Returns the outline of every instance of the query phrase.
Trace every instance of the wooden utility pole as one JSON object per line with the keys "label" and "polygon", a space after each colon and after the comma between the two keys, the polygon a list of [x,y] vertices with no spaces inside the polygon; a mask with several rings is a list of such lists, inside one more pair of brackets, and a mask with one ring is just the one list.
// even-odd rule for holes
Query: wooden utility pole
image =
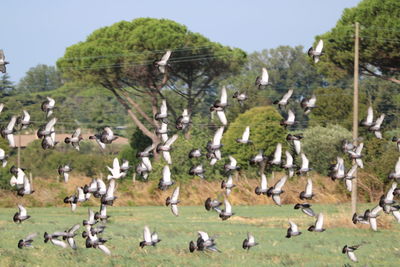
{"label": "wooden utility pole", "polygon": [[[354,82],[353,105],[353,143],[356,147],[357,143],[358,135],[358,98],[359,70],[359,24],[357,21],[355,24],[355,37],[354,60]],[[354,174],[355,178],[352,181],[351,205],[353,215],[356,212],[357,204],[357,170]]]}

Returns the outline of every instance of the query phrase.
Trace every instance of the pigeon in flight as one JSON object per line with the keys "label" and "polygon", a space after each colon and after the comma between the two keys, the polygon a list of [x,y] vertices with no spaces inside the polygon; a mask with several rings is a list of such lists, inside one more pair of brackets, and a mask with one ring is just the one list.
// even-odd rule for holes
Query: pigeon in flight
{"label": "pigeon in flight", "polygon": [[155,232],[151,233],[149,227],[147,226],[144,227],[143,238],[144,240],[139,243],[139,246],[142,248],[146,246],[154,246],[162,240],[158,238],[158,234]]}
{"label": "pigeon in flight", "polygon": [[214,209],[220,207],[222,204],[223,203],[215,199],[213,201],[210,197],[206,199],[205,204],[205,208],[208,212],[209,211],[212,209]]}
{"label": "pigeon in flight", "polygon": [[111,216],[107,215],[107,206],[103,204],[101,204],[100,208],[100,212],[96,212],[94,215],[94,219],[97,220],[99,220],[103,222],[104,222],[108,221],[106,220]]}
{"label": "pigeon in flight", "polygon": [[0,148],[0,161],[2,162],[2,166],[3,168],[6,167],[7,163],[7,161],[8,155],[6,155],[4,150]]}
{"label": "pigeon in flight", "polygon": [[375,136],[379,139],[382,139],[381,126],[382,123],[385,117],[385,114],[382,114],[368,130],[374,132]]}
{"label": "pigeon in flight", "polygon": [[172,164],[172,161],[170,153],[171,147],[173,143],[177,140],[178,136],[177,133],[170,138],[163,144],[159,144],[156,149],[157,153],[158,152],[162,151],[162,154],[164,159],[168,164]]}
{"label": "pigeon in flight", "polygon": [[244,104],[244,100],[245,102],[248,98],[247,94],[245,93],[247,92],[240,92],[238,91],[234,93],[232,97],[237,99],[238,103],[239,101],[240,106],[243,106]]}
{"label": "pigeon in flight", "polygon": [[191,175],[196,175],[203,179],[206,177],[204,175],[205,171],[202,164],[199,165],[195,166],[194,166],[190,168],[189,173]]}
{"label": "pigeon in flight", "polygon": [[315,232],[324,232],[326,229],[323,228],[323,224],[324,220],[323,215],[322,213],[319,213],[317,217],[317,219],[314,225],[311,225],[308,229],[308,231]]}
{"label": "pigeon in flight", "polygon": [[97,223],[97,221],[95,219],[94,213],[92,209],[88,208],[88,218],[87,220],[83,220],[83,226],[89,225],[91,226]]}
{"label": "pigeon in flight", "polygon": [[284,126],[285,130],[288,126],[292,126],[297,123],[295,120],[295,115],[293,111],[289,109],[288,111],[288,115],[286,120],[282,120],[280,123],[280,125]]}
{"label": "pigeon in flight", "polygon": [[107,189],[105,195],[104,194],[101,198],[101,203],[105,205],[109,205],[112,206],[114,202],[117,198],[114,194],[115,194],[116,183],[115,179],[111,179],[110,181]]}
{"label": "pigeon in flight", "polygon": [[373,124],[373,118],[374,118],[373,114],[373,110],[372,106],[369,106],[367,113],[367,117],[363,120],[360,122],[360,126],[371,127]]}
{"label": "pigeon in flight", "polygon": [[280,143],[278,143],[275,150],[273,157],[274,158],[270,161],[268,162],[272,165],[280,166],[282,162],[281,157],[282,159],[282,144]]}
{"label": "pigeon in flight", "polygon": [[43,112],[46,112],[46,118],[50,117],[53,113],[53,111],[55,107],[55,101],[54,99],[50,97],[45,97],[48,99],[41,104],[41,108]]}
{"label": "pigeon in flight", "polygon": [[17,195],[20,196],[29,195],[35,192],[32,187],[32,185],[28,178],[25,175],[24,179],[24,183],[22,188],[21,188],[17,191]]}
{"label": "pigeon in flight", "polygon": [[393,137],[392,138],[392,142],[396,142],[397,147],[400,153],[400,138],[399,138],[395,136]]}
{"label": "pigeon in flight", "polygon": [[188,157],[191,159],[194,158],[199,158],[203,155],[202,154],[201,150],[196,148],[197,149],[192,149],[189,153]]}
{"label": "pigeon in flight", "polygon": [[158,187],[159,189],[164,191],[166,190],[175,183],[171,178],[171,172],[169,166],[170,165],[165,165],[162,172],[162,177],[159,181]]}
{"label": "pigeon in flight", "polygon": [[21,129],[25,129],[28,128],[31,123],[30,120],[30,114],[25,110],[23,110],[23,116],[19,116],[17,119],[17,120],[16,124],[20,125]]}
{"label": "pigeon in flight", "polygon": [[104,127],[104,128],[100,135],[100,141],[105,144],[110,144],[118,138],[114,133],[110,127]]}
{"label": "pigeon in flight", "polygon": [[301,153],[301,155],[302,163],[301,168],[298,169],[297,174],[300,175],[304,175],[308,173],[308,172],[312,170],[313,169],[309,168],[309,161],[305,154],[303,153]]}
{"label": "pigeon in flight", "polygon": [[306,188],[305,186],[305,191],[302,191],[299,196],[301,200],[308,199],[306,200],[310,200],[312,199],[314,195],[312,191],[313,187],[311,178],[308,178],[307,181]]}
{"label": "pigeon in flight", "polygon": [[229,123],[228,122],[224,111],[228,104],[227,99],[227,94],[226,89],[224,86],[221,91],[221,95],[220,100],[216,100],[213,105],[210,109],[211,112],[215,111],[221,123],[225,126]]}
{"label": "pigeon in flight", "polygon": [[220,210],[219,208],[214,208],[214,210],[215,210],[219,213],[219,217],[223,220],[227,220],[228,219],[236,213],[233,213],[232,211],[232,207],[229,201],[225,198],[224,203],[225,206],[224,209]]}
{"label": "pigeon in flight", "polygon": [[63,248],[67,248],[68,246],[64,241],[57,239],[64,235],[64,232],[56,232],[52,234],[48,234],[46,231],[44,234],[44,241],[46,244],[49,240],[53,245],[58,246]]}
{"label": "pigeon in flight", "polygon": [[111,169],[108,165],[107,168],[110,171],[111,175],[108,175],[107,178],[108,180],[113,179],[120,179],[125,173],[121,171],[120,163],[118,158],[114,158],[113,162],[113,166]]}
{"label": "pigeon in flight", "polygon": [[317,107],[316,104],[316,96],[313,94],[311,98],[307,99],[308,98],[303,98],[300,104],[301,104],[301,106],[304,110],[304,114],[307,115],[311,112],[311,110]]}
{"label": "pigeon in flight", "polygon": [[60,176],[63,176],[65,184],[66,183],[67,183],[69,179],[69,172],[73,171],[72,170],[72,169],[69,164],[65,164],[64,166],[62,165],[61,164],[58,168],[58,172]]}
{"label": "pigeon in flight", "polygon": [[242,138],[241,138],[236,139],[237,144],[238,143],[245,144],[250,144],[254,143],[250,140],[249,141],[250,131],[250,126],[248,126],[244,129],[246,130],[243,132]]}
{"label": "pigeon in flight", "polygon": [[228,180],[226,181],[223,180],[221,183],[221,189],[226,189],[226,194],[228,197],[231,192],[232,188],[236,186],[237,185],[233,184],[233,180],[232,175],[229,175]]}
{"label": "pigeon in flight", "polygon": [[167,197],[166,202],[166,206],[172,205],[171,206],[171,210],[174,215],[177,216],[179,215],[178,208],[178,204],[180,201],[178,200],[179,196],[179,187],[180,186],[176,187],[171,197]]}
{"label": "pigeon in flight", "polygon": [[16,223],[20,223],[30,218],[31,216],[27,214],[27,210],[22,205],[18,205],[18,207],[19,211],[14,215],[13,220]]}
{"label": "pigeon in flight", "polygon": [[355,245],[351,246],[345,245],[342,250],[342,253],[347,255],[351,261],[355,262],[359,261],[358,260],[354,252],[361,246],[361,244],[359,245]]}
{"label": "pigeon in flight", "polygon": [[168,61],[171,55],[171,50],[167,50],[166,52],[161,59],[162,60],[156,61],[154,61],[154,66],[158,68],[159,71],[163,74],[164,74],[169,66]]}
{"label": "pigeon in flight", "polygon": [[261,194],[267,195],[268,187],[267,182],[267,178],[265,174],[263,172],[261,175],[261,183],[260,188],[258,185],[255,189],[255,193],[258,195],[262,195]]}
{"label": "pigeon in flight", "polygon": [[348,151],[349,154],[351,159],[354,159],[359,167],[362,168],[363,168],[362,153],[361,155],[363,147],[363,143],[361,143],[356,147],[355,151],[349,150],[351,151]]}
{"label": "pigeon in flight", "polygon": [[256,163],[260,164],[269,158],[264,155],[264,151],[262,150],[260,150],[259,153],[250,159],[250,164],[258,164]]}
{"label": "pigeon in flight", "polygon": [[259,244],[256,241],[255,243],[255,239],[253,235],[249,233],[247,233],[247,238],[244,240],[242,245],[243,249],[245,249],[249,250],[250,248],[255,246]]}
{"label": "pigeon in flight", "polygon": [[400,158],[399,156],[397,163],[396,161],[395,170],[388,175],[388,179],[395,179],[397,182],[400,181]]}
{"label": "pigeon in flight", "polygon": [[21,249],[25,247],[30,248],[34,247],[32,245],[32,241],[33,243],[34,239],[37,235],[37,233],[33,233],[33,234],[28,235],[26,238],[22,239],[19,240],[18,244],[18,248]]}
{"label": "pigeon in flight", "polygon": [[2,127],[0,131],[2,137],[8,141],[10,147],[15,147],[14,133],[16,132],[15,127],[17,118],[16,116],[12,116],[9,122],[6,127]]}
{"label": "pigeon in flight", "polygon": [[297,155],[299,155],[301,151],[301,141],[300,141],[303,137],[303,135],[301,134],[291,135],[293,134],[288,134],[286,138],[287,141],[291,141],[293,142],[293,146],[295,151]]}
{"label": "pigeon in flight", "polygon": [[162,102],[160,109],[160,112],[155,114],[155,119],[159,121],[163,122],[167,124],[168,122],[167,118],[168,116],[168,112],[167,103],[165,99],[163,99]]}
{"label": "pigeon in flight", "polygon": [[293,93],[293,89],[289,89],[287,93],[282,97],[282,99],[274,101],[273,104],[278,105],[278,108],[281,109],[281,108],[286,106],[288,104],[289,100]]}
{"label": "pigeon in flight", "polygon": [[176,128],[179,130],[186,130],[191,122],[190,117],[190,116],[187,109],[184,109],[182,115],[177,118],[176,123]]}
{"label": "pigeon in flight", "polygon": [[308,55],[313,59],[314,63],[318,63],[320,58],[324,53],[322,52],[323,48],[323,41],[321,38],[318,43],[315,49],[312,47],[310,47],[308,51]]}
{"label": "pigeon in flight", "polygon": [[281,206],[281,200],[280,195],[285,192],[282,189],[287,180],[287,176],[285,175],[272,187],[270,187],[267,191],[267,196],[270,197],[272,196],[272,198],[276,205]]}
{"label": "pigeon in flight", "polygon": [[315,217],[315,214],[311,207],[311,204],[304,203],[304,204],[299,203],[294,206],[294,209],[301,209],[302,212],[309,216],[314,217]]}
{"label": "pigeon in flight", "polygon": [[260,88],[261,90],[262,86],[266,86],[270,84],[269,81],[269,77],[268,72],[266,68],[262,68],[262,74],[256,78],[255,85],[256,86],[257,86],[259,90]]}
{"label": "pigeon in flight", "polygon": [[0,49],[0,72],[5,73],[6,73],[6,65],[10,63],[7,61],[5,61],[5,56],[3,50]]}
{"label": "pigeon in flight", "polygon": [[291,238],[292,236],[296,236],[301,235],[302,231],[301,233],[298,229],[298,227],[294,222],[290,221],[289,220],[289,225],[290,225],[287,231],[286,239],[287,238]]}
{"label": "pigeon in flight", "polygon": [[228,156],[230,161],[229,163],[224,165],[224,167],[225,173],[229,173],[236,170],[239,171],[241,169],[240,166],[237,165],[237,160],[230,155]]}
{"label": "pigeon in flight", "polygon": [[72,136],[73,137],[66,137],[64,141],[67,144],[71,144],[75,149],[79,151],[80,150],[79,143],[83,138],[81,134],[81,129],[79,128],[77,128],[74,132]]}
{"label": "pigeon in flight", "polygon": [[74,238],[77,235],[76,232],[80,227],[80,224],[76,224],[64,232],[63,237],[62,235],[63,240],[67,240],[67,241],[69,245],[72,249],[76,250],[77,248]]}
{"label": "pigeon in flight", "polygon": [[198,231],[198,235],[197,244],[194,244],[194,242],[192,240],[189,244],[189,248],[190,252],[194,252],[196,250],[203,251],[205,250],[215,252],[221,252],[216,247],[216,243],[214,238],[209,236],[206,232],[200,231]]}

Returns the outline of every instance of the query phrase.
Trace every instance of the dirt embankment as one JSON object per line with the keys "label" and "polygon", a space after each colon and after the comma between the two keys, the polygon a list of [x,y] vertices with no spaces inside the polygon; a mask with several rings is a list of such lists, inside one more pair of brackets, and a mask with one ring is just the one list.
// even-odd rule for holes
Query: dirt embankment
{"label": "dirt embankment", "polygon": [[[34,178],[34,187],[35,193],[22,198],[17,196],[15,191],[5,190],[0,190],[0,207],[14,207],[18,203],[27,205],[40,207],[47,206],[64,206],[63,199],[67,196],[74,194],[78,186],[83,186],[90,183],[91,179],[86,177],[71,175],[70,179],[68,183],[60,182],[56,179],[50,179]],[[157,189],[158,181],[152,181],[146,182],[136,181],[134,184],[131,180],[117,181],[117,188],[115,193],[118,198],[114,205],[119,206],[163,205],[166,198],[172,194],[172,189],[163,192]],[[209,197],[222,200],[224,196],[224,190],[221,189],[220,181],[215,181],[209,182],[195,177],[192,181],[180,184],[180,195],[181,205],[203,205],[205,200]],[[349,201],[349,195],[339,181],[333,182],[329,178],[316,175],[310,175],[313,181],[314,203],[341,203]],[[256,186],[260,185],[260,179],[250,179],[240,176],[235,176],[234,181],[235,187],[229,196],[229,200],[235,205],[273,204],[272,200],[264,195],[257,196],[254,192]],[[291,204],[299,202],[299,193],[305,190],[307,178],[303,177],[298,178],[296,177],[287,181],[283,188],[285,192],[281,195],[283,204]],[[283,174],[277,173],[274,178],[268,178],[268,187],[274,185]],[[98,200],[92,197],[89,201],[84,203],[84,205],[98,205]]]}

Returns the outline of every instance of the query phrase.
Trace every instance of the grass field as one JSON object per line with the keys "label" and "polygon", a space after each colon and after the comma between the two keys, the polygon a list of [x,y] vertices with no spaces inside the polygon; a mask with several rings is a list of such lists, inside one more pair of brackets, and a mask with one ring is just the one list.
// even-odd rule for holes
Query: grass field
{"label": "grass field", "polygon": [[[389,215],[380,215],[386,223],[378,232],[373,232],[366,227],[354,227],[346,216],[349,209],[348,205],[317,205],[313,206],[315,212],[324,212],[327,230],[322,233],[311,233],[305,229],[315,221],[289,205],[280,207],[268,205],[258,206],[237,206],[233,208],[236,215],[227,221],[221,221],[216,213],[208,212],[202,207],[180,207],[180,217],[174,217],[168,207],[109,207],[108,214],[112,216],[107,224],[107,228],[103,236],[112,239],[106,243],[112,252],[112,256],[107,256],[97,249],[85,249],[84,240],[80,235],[83,230],[82,226],[77,237],[78,250],[66,249],[43,243],[43,231],[51,232],[64,230],[79,222],[87,217],[87,209],[79,206],[75,213],[71,213],[68,208],[28,208],[28,213],[33,217],[19,225],[12,223],[12,217],[17,209],[0,209],[0,266],[179,266],[341,266],[348,264],[355,266],[399,266],[400,254],[400,244],[399,240],[400,228]],[[207,231],[211,236],[217,236],[217,244],[222,253],[196,252],[192,254],[188,249],[188,241],[197,239],[197,230]],[[152,231],[156,230],[162,240],[157,247],[148,247],[141,249],[138,245],[142,239],[143,225],[148,225]],[[367,242],[356,253],[360,263],[354,264],[340,251],[345,244],[353,245],[361,242]],[[34,243],[34,248],[21,250],[17,248],[18,240],[35,231],[39,234]],[[302,235],[289,239],[285,238],[288,218],[299,224]],[[242,243],[246,236],[247,232],[251,232],[260,244],[248,252],[242,249]]]}

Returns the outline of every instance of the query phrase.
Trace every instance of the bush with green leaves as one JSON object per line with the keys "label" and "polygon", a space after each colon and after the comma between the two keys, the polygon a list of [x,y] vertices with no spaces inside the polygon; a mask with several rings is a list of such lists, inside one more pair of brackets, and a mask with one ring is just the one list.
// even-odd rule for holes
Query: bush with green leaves
{"label": "bush with green leaves", "polygon": [[[229,126],[228,130],[224,134],[222,141],[223,146],[222,151],[224,155],[232,155],[238,162],[238,163],[242,168],[247,169],[249,165],[249,159],[255,155],[261,150],[264,150],[265,155],[271,155],[275,150],[277,143],[281,143],[284,147],[283,152],[287,144],[285,140],[287,133],[284,127],[280,125],[280,121],[283,119],[274,107],[270,106],[265,106],[261,107],[255,107],[238,116]],[[236,142],[236,139],[241,138],[244,131],[247,126],[250,126],[250,139],[254,144],[241,144]]]}
{"label": "bush with green leaves", "polygon": [[331,164],[336,161],[336,156],[344,156],[342,150],[342,141],[346,139],[351,141],[352,137],[350,132],[341,126],[337,125],[328,125],[327,127],[317,126],[309,128],[303,131],[302,147],[303,151],[306,155],[310,163],[310,167],[317,171],[318,173],[326,175],[328,173],[328,169]]}

